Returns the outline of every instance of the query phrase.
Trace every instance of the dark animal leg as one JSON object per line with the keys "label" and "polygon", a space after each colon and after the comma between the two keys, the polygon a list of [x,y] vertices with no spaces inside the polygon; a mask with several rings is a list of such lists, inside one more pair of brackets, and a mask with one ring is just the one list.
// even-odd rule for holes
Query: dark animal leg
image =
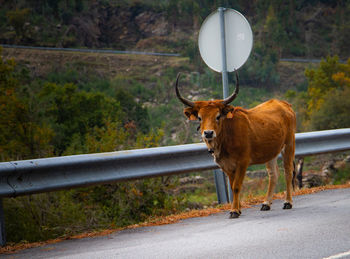
{"label": "dark animal leg", "polygon": [[233,197],[232,207],[230,215],[230,218],[237,218],[239,217],[241,213],[240,208],[240,193],[246,170],[248,166],[248,162],[247,164],[243,164],[237,165],[237,167],[235,171],[234,178],[231,175],[230,180],[230,181],[232,189]]}
{"label": "dark animal leg", "polygon": [[271,207],[270,207],[272,203],[274,190],[278,179],[279,172],[277,162],[277,157],[273,159],[266,163],[266,167],[269,177],[269,182],[267,194],[263,204],[262,203],[261,211],[267,211],[271,209]]}

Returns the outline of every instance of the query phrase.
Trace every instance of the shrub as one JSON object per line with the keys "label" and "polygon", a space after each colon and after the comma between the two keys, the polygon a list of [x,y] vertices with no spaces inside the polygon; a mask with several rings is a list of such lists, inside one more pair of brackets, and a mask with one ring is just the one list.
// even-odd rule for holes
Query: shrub
{"label": "shrub", "polygon": [[312,113],[311,118],[311,124],[313,129],[316,130],[334,129],[341,128],[350,128],[350,118],[349,114],[350,108],[350,87],[348,87],[344,89],[334,89],[328,92],[327,96],[324,97],[323,102],[318,110]]}

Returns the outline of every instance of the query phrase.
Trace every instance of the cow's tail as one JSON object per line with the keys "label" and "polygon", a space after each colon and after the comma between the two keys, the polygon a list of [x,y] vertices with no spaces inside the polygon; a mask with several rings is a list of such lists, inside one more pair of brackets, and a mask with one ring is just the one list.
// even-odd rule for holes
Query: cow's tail
{"label": "cow's tail", "polygon": [[295,191],[296,179],[296,168],[295,161],[293,161],[293,174],[292,183],[293,191]]}

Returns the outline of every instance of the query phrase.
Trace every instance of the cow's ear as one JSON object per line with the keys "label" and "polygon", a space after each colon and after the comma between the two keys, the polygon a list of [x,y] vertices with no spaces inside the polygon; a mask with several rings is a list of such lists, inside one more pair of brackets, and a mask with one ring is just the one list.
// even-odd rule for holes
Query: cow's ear
{"label": "cow's ear", "polygon": [[222,113],[222,114],[226,116],[226,117],[230,119],[233,118],[233,114],[234,108],[232,105],[227,105],[223,108]]}
{"label": "cow's ear", "polygon": [[192,108],[185,108],[184,111],[185,116],[190,120],[197,120],[198,113]]}

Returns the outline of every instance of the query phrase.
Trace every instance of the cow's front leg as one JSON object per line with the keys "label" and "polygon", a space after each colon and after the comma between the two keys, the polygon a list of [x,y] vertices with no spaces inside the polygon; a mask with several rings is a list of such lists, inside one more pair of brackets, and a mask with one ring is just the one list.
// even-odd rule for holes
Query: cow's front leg
{"label": "cow's front leg", "polygon": [[232,206],[231,209],[230,214],[230,218],[237,218],[241,215],[240,198],[240,191],[241,191],[244,178],[247,167],[247,165],[243,164],[245,165],[241,165],[237,166],[231,185],[233,196]]}
{"label": "cow's front leg", "polygon": [[[232,190],[232,194],[233,192],[233,187],[235,176],[235,171],[232,172],[227,174],[229,178],[230,187]],[[231,202],[230,218],[235,218],[236,212],[234,211],[233,202]],[[239,206],[238,215],[236,218],[239,217],[239,216],[241,213],[240,207]]]}

